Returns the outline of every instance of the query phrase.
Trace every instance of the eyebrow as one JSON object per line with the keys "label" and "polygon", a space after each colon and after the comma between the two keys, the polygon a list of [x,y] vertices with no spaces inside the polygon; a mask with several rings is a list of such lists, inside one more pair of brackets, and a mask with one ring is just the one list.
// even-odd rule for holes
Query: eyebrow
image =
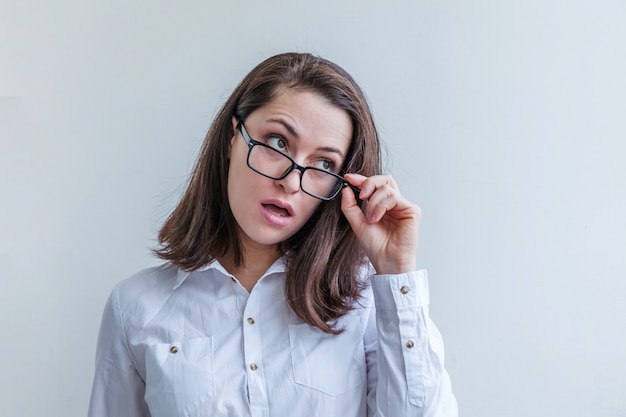
{"label": "eyebrow", "polygon": [[[269,122],[272,122],[280,124],[293,136],[297,139],[300,138],[297,132],[293,126],[284,120],[279,118],[271,118],[266,120]],[[345,157],[344,153],[339,149],[335,147],[329,146],[322,146],[322,147],[315,148],[319,151],[323,151],[337,154],[343,158]]]}
{"label": "eyebrow", "polygon": [[294,127],[290,124],[284,120],[279,118],[271,118],[266,120],[269,122],[272,122],[280,124],[287,129],[290,134],[296,138],[300,138]]}

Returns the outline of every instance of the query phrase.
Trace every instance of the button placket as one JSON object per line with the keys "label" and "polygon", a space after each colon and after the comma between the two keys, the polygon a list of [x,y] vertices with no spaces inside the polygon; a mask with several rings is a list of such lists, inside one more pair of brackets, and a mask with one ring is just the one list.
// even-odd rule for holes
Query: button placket
{"label": "button placket", "polygon": [[267,400],[267,396],[263,371],[263,360],[261,329],[257,320],[259,314],[261,301],[263,297],[262,283],[258,283],[250,293],[243,312],[241,324],[243,336],[244,360],[248,376],[248,391],[251,408],[257,408],[261,409],[266,406]]}
{"label": "button placket", "polygon": [[249,369],[256,370],[258,367],[258,363],[260,359],[262,342],[258,326],[254,318],[256,311],[255,307],[258,303],[257,302],[258,298],[251,294],[249,298],[243,313],[244,320],[242,324],[243,328],[243,336],[245,361],[249,364]]}
{"label": "button placket", "polygon": [[[404,296],[405,296],[409,293],[411,289],[410,286],[404,285],[400,287],[400,293]],[[415,347],[415,343],[413,339],[409,338],[408,338],[405,343],[405,347],[408,349],[412,349]]]}

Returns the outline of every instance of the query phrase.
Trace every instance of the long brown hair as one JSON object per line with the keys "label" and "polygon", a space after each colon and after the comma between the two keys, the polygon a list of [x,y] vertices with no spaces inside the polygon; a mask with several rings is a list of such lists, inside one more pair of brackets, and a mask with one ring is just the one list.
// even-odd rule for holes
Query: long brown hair
{"label": "long brown hair", "polygon": [[[229,161],[228,149],[233,133],[232,117],[244,121],[252,112],[270,102],[281,87],[306,89],[322,96],[335,106],[346,111],[352,119],[353,136],[342,170],[369,176],[381,173],[380,142],[370,110],[363,93],[351,76],[339,66],[323,58],[301,53],[285,53],[268,58],[252,70],[237,87],[218,113],[207,134],[198,159],[182,199],[165,222],[158,235],[160,247],[154,251],[156,255],[186,270],[194,270],[232,251],[236,265],[243,264],[243,253],[235,220],[228,204],[227,187]],[[322,203],[306,224],[293,236],[281,244],[281,252],[288,255],[285,288],[285,295],[293,311],[304,321],[328,333],[336,334],[342,331],[335,326],[337,319],[349,312],[365,284],[357,279],[359,269],[367,260],[341,210],[339,197],[330,202]]]}

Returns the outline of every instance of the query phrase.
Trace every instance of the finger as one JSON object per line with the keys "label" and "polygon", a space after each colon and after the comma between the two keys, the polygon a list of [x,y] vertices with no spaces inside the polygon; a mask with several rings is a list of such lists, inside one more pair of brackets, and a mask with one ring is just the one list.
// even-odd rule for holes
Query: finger
{"label": "finger", "polygon": [[368,200],[367,218],[370,223],[377,222],[381,220],[387,214],[397,220],[408,219],[414,219],[418,221],[421,217],[421,208],[405,199],[398,190],[394,189],[390,186],[384,186],[376,191]]}
{"label": "finger", "polygon": [[389,186],[385,186],[376,190],[368,200],[368,205],[367,218],[368,222],[373,223],[380,221],[386,213],[397,209],[399,204],[403,201],[402,196]]}
{"label": "finger", "polygon": [[352,186],[359,187],[366,179],[367,181],[367,177],[360,174],[353,173],[349,173],[344,175],[344,177]]}
{"label": "finger", "polygon": [[357,231],[363,223],[367,222],[367,220],[361,209],[358,205],[354,191],[349,187],[345,187],[342,191],[341,204],[341,208],[343,213],[354,231]]}
{"label": "finger", "polygon": [[350,184],[358,187],[366,181],[370,181],[374,183],[378,187],[387,184],[391,185],[393,188],[397,188],[395,181],[391,175],[387,174],[374,175],[370,177],[355,173],[348,173],[343,175]]}
{"label": "finger", "polygon": [[351,185],[357,186],[360,190],[359,197],[362,200],[368,199],[376,190],[385,186],[388,186],[397,191],[399,190],[392,176],[387,174],[383,175],[376,175],[369,178],[359,174],[346,174],[345,177]]}

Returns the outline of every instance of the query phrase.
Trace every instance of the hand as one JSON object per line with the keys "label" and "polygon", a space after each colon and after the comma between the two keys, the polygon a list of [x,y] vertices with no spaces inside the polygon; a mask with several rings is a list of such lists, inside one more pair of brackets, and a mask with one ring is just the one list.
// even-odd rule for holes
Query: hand
{"label": "hand", "polygon": [[395,274],[408,272],[416,270],[416,264],[415,260],[421,216],[421,211],[418,206],[409,202],[401,195],[395,182],[390,175],[380,175],[368,177],[357,174],[345,174],[345,178],[351,185],[360,189],[359,200],[367,200],[365,213],[358,207],[354,191],[349,187],[345,187],[342,191],[342,198],[341,207],[357,238],[376,270],[376,274]]}

